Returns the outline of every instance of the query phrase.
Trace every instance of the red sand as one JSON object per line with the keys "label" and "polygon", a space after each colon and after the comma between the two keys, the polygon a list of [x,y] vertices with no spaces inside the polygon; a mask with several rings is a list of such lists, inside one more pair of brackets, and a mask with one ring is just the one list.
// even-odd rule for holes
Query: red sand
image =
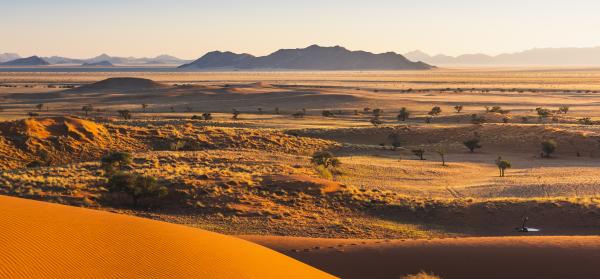
{"label": "red sand", "polygon": [[344,278],[396,278],[421,271],[432,272],[445,279],[461,278],[600,278],[600,236],[549,236],[469,238],[455,238],[424,240],[350,240],[320,239],[260,236],[244,236],[244,238],[285,253],[292,257],[337,276]]}

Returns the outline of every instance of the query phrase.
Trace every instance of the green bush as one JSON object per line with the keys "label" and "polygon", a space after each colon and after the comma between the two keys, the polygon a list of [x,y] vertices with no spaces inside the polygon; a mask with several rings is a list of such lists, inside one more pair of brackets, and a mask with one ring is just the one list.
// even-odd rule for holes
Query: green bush
{"label": "green bush", "polygon": [[154,177],[147,176],[130,173],[124,173],[120,172],[112,175],[109,179],[107,185],[108,190],[113,193],[119,193],[117,192],[125,193],[132,198],[133,206],[137,207],[141,198],[162,198],[168,194],[168,189],[164,186],[159,185]]}
{"label": "green bush", "polygon": [[311,162],[314,164],[318,166],[323,166],[326,168],[330,168],[339,166],[341,164],[340,160],[336,158],[333,154],[327,151],[318,151],[320,152],[316,152],[312,155]]}
{"label": "green bush", "polygon": [[127,166],[132,164],[132,154],[125,152],[112,152],[101,158],[101,164],[103,169],[108,173],[112,173],[117,170],[120,170],[122,167]]}
{"label": "green bush", "polygon": [[541,143],[542,149],[543,154],[542,152],[543,157],[549,158],[552,153],[554,153],[557,147],[557,144],[555,140],[549,139],[550,140],[546,140]]}

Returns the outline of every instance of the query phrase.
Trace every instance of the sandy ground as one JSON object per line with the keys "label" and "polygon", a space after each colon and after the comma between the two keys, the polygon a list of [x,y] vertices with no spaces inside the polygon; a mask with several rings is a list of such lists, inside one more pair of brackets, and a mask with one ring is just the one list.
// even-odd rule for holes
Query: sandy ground
{"label": "sandy ground", "polygon": [[0,198],[0,278],[269,278],[333,278],[329,275],[268,249],[239,239],[197,229],[128,216],[2,196]]}
{"label": "sandy ground", "polygon": [[421,271],[431,272],[446,279],[457,278],[595,278],[600,276],[597,260],[600,255],[600,236],[564,237],[507,237],[412,240],[381,240],[317,239],[259,236],[244,236],[244,238],[282,252],[311,265],[343,278],[396,278]]}

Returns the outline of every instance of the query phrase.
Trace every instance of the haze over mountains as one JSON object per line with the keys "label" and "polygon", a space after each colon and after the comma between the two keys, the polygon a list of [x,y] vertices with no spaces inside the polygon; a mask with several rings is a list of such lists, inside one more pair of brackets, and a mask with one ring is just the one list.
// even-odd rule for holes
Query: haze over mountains
{"label": "haze over mountains", "polygon": [[267,56],[257,57],[250,54],[237,54],[232,52],[212,51],[194,61],[182,59],[168,55],[162,55],[150,58],[124,57],[112,56],[105,54],[86,59],[78,59],[57,56],[45,57],[32,56],[25,60],[14,61],[23,58],[15,53],[0,53],[0,66],[35,66],[48,65],[42,61],[52,65],[86,65],[99,63],[97,67],[103,64],[140,66],[147,65],[180,65],[181,70],[238,69],[293,69],[316,70],[364,70],[368,69],[385,70],[418,69],[428,69],[429,65],[446,66],[600,66],[600,47],[576,48],[538,48],[512,53],[506,53],[497,55],[477,54],[465,54],[457,56],[450,56],[442,54],[433,55],[417,50],[402,55],[391,52],[380,54],[375,54],[363,51],[350,51],[342,47],[322,47],[315,45],[302,49],[281,49]]}
{"label": "haze over mountains", "polygon": [[600,65],[600,47],[589,47],[587,48],[537,48],[514,53],[507,53],[493,56],[484,54],[466,54],[458,56],[450,56],[441,54],[433,56],[418,50],[404,54],[408,59],[420,61],[431,64],[438,65],[447,65],[500,66],[596,66]]}
{"label": "haze over mountains", "polygon": [[283,70],[427,70],[435,67],[421,62],[414,62],[410,61],[403,56],[392,52],[378,54],[362,51],[351,51],[339,46],[331,47],[322,47],[317,45],[313,45],[306,48],[298,49],[281,49],[269,55],[257,57],[249,54],[238,54],[230,52],[222,52],[218,51],[210,52],[193,62],[178,67],[185,70],[234,69],[251,70],[260,69]]}

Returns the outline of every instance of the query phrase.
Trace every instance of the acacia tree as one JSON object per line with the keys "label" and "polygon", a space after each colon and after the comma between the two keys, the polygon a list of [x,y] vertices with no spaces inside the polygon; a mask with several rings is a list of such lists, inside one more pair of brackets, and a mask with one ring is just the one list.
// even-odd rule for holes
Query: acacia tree
{"label": "acacia tree", "polygon": [[339,166],[341,164],[340,160],[335,157],[331,152],[325,151],[318,151],[313,154],[311,160],[312,163],[318,166],[322,166],[326,168],[331,168]]}
{"label": "acacia tree", "polygon": [[405,121],[409,118],[410,114],[406,107],[402,107],[400,110],[398,116],[397,114],[397,119],[400,121]]}
{"label": "acacia tree", "polygon": [[456,112],[457,113],[461,113],[461,112],[463,109],[463,105],[457,105],[455,106],[454,107],[454,108]]}
{"label": "acacia tree", "polygon": [[549,139],[550,140],[546,140],[541,143],[542,149],[542,157],[549,158],[552,153],[554,153],[557,147],[557,144],[555,140]]}
{"label": "acacia tree", "polygon": [[445,157],[447,153],[447,148],[443,146],[441,146],[436,149],[436,152],[440,157],[442,161],[442,166],[446,166],[446,162]]}
{"label": "acacia tree", "polygon": [[41,102],[39,105],[38,103],[35,107],[39,110],[37,111],[41,111],[44,106],[43,102],[42,104]]}
{"label": "acacia tree", "polygon": [[232,114],[232,119],[237,120],[240,114],[240,113],[237,109],[233,109]]}
{"label": "acacia tree", "polygon": [[470,151],[472,153],[477,149],[482,147],[480,144],[480,139],[478,138],[473,138],[465,141],[463,143]]}
{"label": "acacia tree", "polygon": [[88,113],[93,111],[94,109],[92,105],[91,104],[87,104],[82,107],[82,111],[84,111],[86,118],[88,115]]}
{"label": "acacia tree", "polygon": [[500,155],[496,160],[495,162],[499,170],[499,175],[500,177],[504,177],[505,175],[505,170],[512,167],[511,163],[507,160],[504,160]]}
{"label": "acacia tree", "polygon": [[132,118],[132,113],[128,110],[119,110],[118,112],[121,117],[126,120],[128,120]]}
{"label": "acacia tree", "polygon": [[425,160],[424,158],[425,150],[422,148],[417,148],[419,149],[414,149],[413,148],[412,153],[416,156],[421,160]]}
{"label": "acacia tree", "polygon": [[399,147],[401,146],[401,138],[399,134],[394,132],[388,135],[388,139],[392,142],[391,143],[393,150],[395,150]]}
{"label": "acacia tree", "polygon": [[436,116],[440,114],[442,111],[442,109],[438,106],[434,106],[430,111],[428,114],[432,116]]}

